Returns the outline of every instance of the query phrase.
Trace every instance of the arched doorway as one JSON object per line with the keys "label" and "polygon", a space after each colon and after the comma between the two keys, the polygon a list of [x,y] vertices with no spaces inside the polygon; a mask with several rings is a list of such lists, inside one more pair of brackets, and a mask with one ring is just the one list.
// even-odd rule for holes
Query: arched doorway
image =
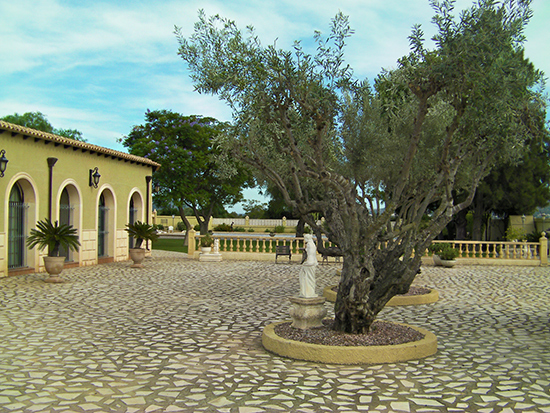
{"label": "arched doorway", "polygon": [[27,214],[28,206],[25,202],[24,192],[19,183],[15,182],[10,192],[9,203],[9,213],[8,223],[9,227],[8,236],[8,269],[13,269],[22,268],[27,266],[27,257],[25,245],[27,234]]}

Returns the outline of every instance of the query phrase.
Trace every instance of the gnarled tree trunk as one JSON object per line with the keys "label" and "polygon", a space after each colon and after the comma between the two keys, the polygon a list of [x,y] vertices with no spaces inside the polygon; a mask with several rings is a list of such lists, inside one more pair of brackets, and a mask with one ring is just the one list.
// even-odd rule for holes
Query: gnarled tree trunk
{"label": "gnarled tree trunk", "polygon": [[362,334],[368,332],[377,315],[394,295],[406,293],[420,268],[420,257],[411,258],[405,262],[396,257],[398,251],[380,250],[370,255],[345,254],[335,307],[335,329],[347,333]]}

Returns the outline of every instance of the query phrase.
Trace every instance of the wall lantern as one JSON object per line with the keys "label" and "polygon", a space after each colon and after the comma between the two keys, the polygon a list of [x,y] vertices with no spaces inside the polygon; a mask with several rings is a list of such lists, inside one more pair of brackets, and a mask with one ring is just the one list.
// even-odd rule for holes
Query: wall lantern
{"label": "wall lantern", "polygon": [[89,186],[97,189],[99,182],[101,176],[98,171],[98,167],[93,168],[95,169],[90,169],[89,172]]}
{"label": "wall lantern", "polygon": [[5,150],[2,149],[0,152],[0,177],[4,177],[4,173],[7,167],[8,160],[5,156]]}

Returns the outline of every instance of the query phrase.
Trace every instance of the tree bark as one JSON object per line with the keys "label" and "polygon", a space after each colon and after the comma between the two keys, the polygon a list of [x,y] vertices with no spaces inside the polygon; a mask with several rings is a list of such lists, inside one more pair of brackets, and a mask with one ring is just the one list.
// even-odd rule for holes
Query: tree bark
{"label": "tree bark", "polygon": [[191,224],[190,223],[186,217],[184,208],[180,206],[179,205],[178,209],[180,216],[186,227],[186,233],[184,241],[184,246],[188,246],[189,236],[189,232],[192,228]]}
{"label": "tree bark", "polygon": [[305,221],[300,217],[297,224],[296,229],[296,237],[303,237],[304,235]]}
{"label": "tree bark", "polygon": [[335,320],[334,329],[340,331],[352,334],[364,334],[368,332],[377,315],[394,295],[406,293],[420,268],[420,258],[414,258],[404,262],[399,259],[397,251],[387,250],[380,252],[375,252],[368,258],[363,258],[368,255],[358,256],[346,254],[344,258],[344,262],[335,305]]}
{"label": "tree bark", "polygon": [[467,208],[463,210],[456,214],[454,221],[455,225],[455,239],[458,240],[466,240],[467,236],[467,221],[466,216],[468,212]]}
{"label": "tree bark", "polygon": [[476,194],[474,198],[473,204],[474,210],[473,218],[472,235],[472,240],[478,241],[482,241],[483,227],[485,223],[485,219],[486,213],[484,205],[483,198],[481,195]]}

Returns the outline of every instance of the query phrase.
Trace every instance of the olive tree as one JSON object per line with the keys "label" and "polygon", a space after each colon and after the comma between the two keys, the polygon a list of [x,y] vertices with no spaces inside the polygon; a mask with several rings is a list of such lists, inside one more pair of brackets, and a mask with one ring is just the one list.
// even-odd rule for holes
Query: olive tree
{"label": "olive tree", "polygon": [[[218,141],[231,153],[254,168],[258,174],[276,185],[289,205],[321,236],[321,232],[341,249],[344,259],[335,308],[335,329],[351,333],[365,333],[386,303],[395,295],[407,292],[421,266],[421,258],[429,244],[455,214],[471,203],[477,184],[491,166],[497,162],[513,160],[520,156],[529,131],[524,122],[530,103],[542,104],[535,87],[541,75],[523,56],[523,29],[531,15],[528,0],[500,2],[481,0],[457,17],[453,16],[453,1],[432,1],[437,32],[433,49],[427,49],[420,26],[415,26],[410,37],[411,53],[399,59],[397,69],[380,73],[372,87],[365,81],[355,79],[351,68],[344,60],[345,41],[353,33],[346,16],[339,14],[333,19],[329,36],[315,33],[317,52],[309,55],[297,41],[293,51],[280,50],[275,45],[263,46],[251,27],[243,32],[231,21],[218,16],[208,17],[201,11],[193,34],[186,39],[176,27],[180,56],[188,63],[197,92],[216,94],[232,107],[235,122]],[[453,192],[460,189],[470,195],[457,205],[453,201]],[[322,214],[326,221],[322,228],[316,225],[313,214]]]}

